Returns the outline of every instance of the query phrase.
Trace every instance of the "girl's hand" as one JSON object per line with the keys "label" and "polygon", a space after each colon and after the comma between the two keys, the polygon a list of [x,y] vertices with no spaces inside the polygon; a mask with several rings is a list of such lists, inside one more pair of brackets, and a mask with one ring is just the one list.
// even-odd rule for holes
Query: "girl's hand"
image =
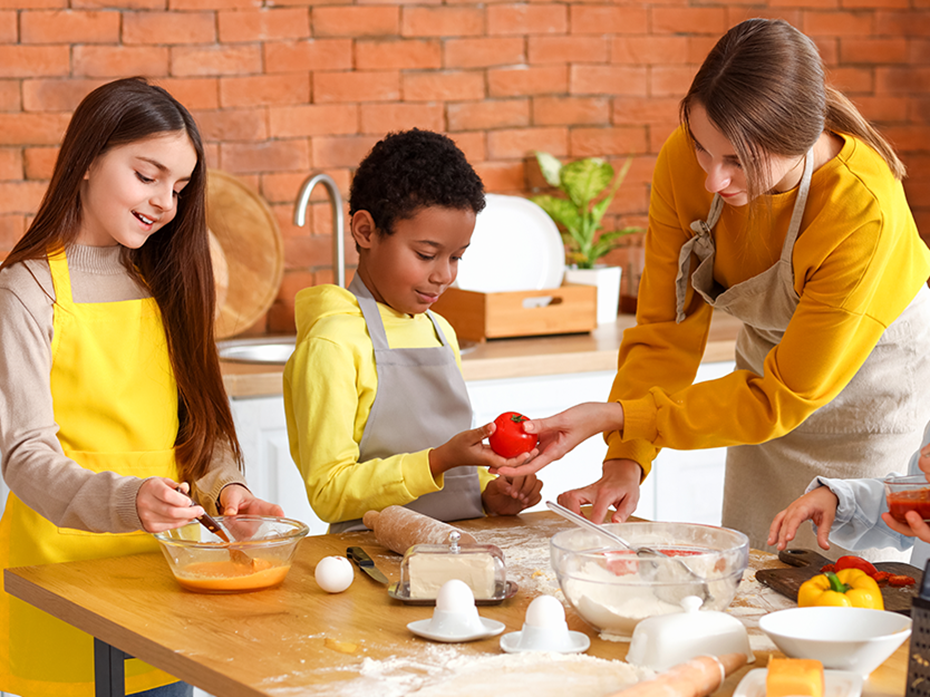
{"label": "girl's hand", "polygon": [[227,516],[242,515],[262,515],[282,517],[284,513],[282,507],[276,504],[270,503],[256,497],[245,487],[239,484],[229,484],[222,489],[219,497],[223,515]]}
{"label": "girl's hand", "polygon": [[550,463],[561,458],[586,439],[598,433],[621,429],[623,425],[623,409],[619,403],[592,403],[580,404],[549,418],[523,421],[524,430],[529,433],[537,433],[539,437],[539,455],[523,465],[492,468],[492,473],[502,474],[510,477],[527,475],[538,471]]}
{"label": "girl's hand", "polygon": [[795,537],[799,526],[807,520],[811,520],[817,527],[817,539],[819,546],[825,550],[831,549],[828,538],[835,517],[839,498],[826,486],[820,486],[795,500],[787,508],[776,515],[771,525],[767,545],[777,545],[778,550],[784,550]]}
{"label": "girl's hand", "polygon": [[882,519],[891,529],[900,534],[911,537],[916,537],[925,542],[930,543],[930,526],[926,523],[918,512],[912,510],[905,513],[908,524],[904,525],[896,520],[887,512],[882,513]]}
{"label": "girl's hand", "polygon": [[482,501],[485,509],[491,515],[515,515],[527,508],[537,504],[541,499],[541,491],[543,484],[535,475],[511,479],[501,476],[489,482],[482,494]]}
{"label": "girl's hand", "polygon": [[484,442],[496,429],[496,425],[492,422],[478,428],[465,431],[454,436],[446,443],[428,452],[431,473],[436,477],[455,467],[464,466],[484,466],[492,470],[504,467],[516,467],[525,463],[538,454],[538,449],[508,459],[497,454]]}
{"label": "girl's hand", "polygon": [[617,523],[625,521],[635,510],[640,497],[640,483],[642,476],[642,469],[639,464],[631,460],[610,460],[603,463],[603,474],[599,480],[589,486],[563,493],[558,496],[558,503],[582,516],[581,506],[592,504],[591,520],[597,523],[603,522],[609,511],[610,506],[614,506],[616,510],[611,516],[611,522]]}
{"label": "girl's hand", "polygon": [[164,531],[182,526],[204,514],[204,509],[198,505],[191,505],[191,499],[187,496],[188,484],[179,485],[169,478],[153,477],[145,480],[136,495],[136,508],[144,530],[151,533]]}

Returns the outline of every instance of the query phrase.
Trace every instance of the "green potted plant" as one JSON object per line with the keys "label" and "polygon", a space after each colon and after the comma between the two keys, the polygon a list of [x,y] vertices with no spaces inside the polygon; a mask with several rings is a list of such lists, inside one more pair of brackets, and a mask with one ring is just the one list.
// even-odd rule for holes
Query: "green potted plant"
{"label": "green potted plant", "polygon": [[627,227],[617,230],[601,232],[603,216],[632,165],[632,158],[628,158],[616,175],[613,166],[604,159],[591,157],[577,160],[565,164],[549,153],[535,151],[535,156],[545,181],[564,193],[565,197],[543,194],[530,197],[532,201],[541,207],[559,227],[566,249],[566,260],[570,266],[566,273],[566,281],[598,286],[598,324],[616,321],[619,299],[620,267],[609,267],[598,263],[606,254],[620,245],[620,238],[643,230],[637,227]]}

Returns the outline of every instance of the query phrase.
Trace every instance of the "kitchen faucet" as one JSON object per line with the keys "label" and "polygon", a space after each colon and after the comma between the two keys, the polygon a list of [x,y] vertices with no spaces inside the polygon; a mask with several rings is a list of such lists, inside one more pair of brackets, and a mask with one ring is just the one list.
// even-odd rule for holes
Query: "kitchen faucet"
{"label": "kitchen faucet", "polygon": [[343,234],[344,221],[343,200],[338,187],[332,177],[324,173],[319,173],[310,177],[303,183],[295,206],[294,217],[294,224],[302,228],[306,222],[306,211],[314,187],[320,182],[328,191],[331,205],[333,222],[333,264],[334,282],[341,287],[345,287],[345,246]]}

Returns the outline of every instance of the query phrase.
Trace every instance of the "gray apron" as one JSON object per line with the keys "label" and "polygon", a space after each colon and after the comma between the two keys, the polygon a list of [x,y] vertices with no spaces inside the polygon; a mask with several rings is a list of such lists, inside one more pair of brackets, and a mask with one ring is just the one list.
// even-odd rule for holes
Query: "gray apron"
{"label": "gray apron", "polygon": [[[764,549],[773,517],[803,493],[814,476],[845,478],[881,477],[903,466],[920,443],[923,428],[930,418],[930,403],[927,388],[930,379],[930,290],[923,285],[905,311],[890,325],[855,376],[834,400],[817,410],[789,434],[761,444],[728,447],[722,525],[746,532],[753,548]],[[685,294],[692,251],[700,262],[691,279],[691,284],[707,303],[743,321],[736,343],[736,368],[763,375],[765,356],[780,342],[800,299],[794,288],[792,256],[810,187],[814,155],[808,154],[794,209],[779,260],[770,268],[756,276],[724,290],[713,278],[715,248],[711,233],[724,206],[722,199],[715,195],[707,221],[695,221],[691,227],[697,233],[681,250],[677,283],[677,322],[684,320]],[[803,525],[791,546],[818,549],[811,525]],[[856,554],[872,559],[906,559],[906,554],[892,550],[858,550]],[[849,552],[833,544],[827,554],[834,558]]]}
{"label": "gray apron", "polygon": [[[453,351],[432,313],[427,311],[442,347],[390,349],[377,303],[357,274],[348,288],[357,298],[372,341],[378,381],[376,394],[359,447],[359,461],[389,457],[402,453],[412,453],[444,444],[453,436],[471,428],[472,411],[465,384]],[[484,517],[477,467],[462,465],[444,473],[442,490],[426,494],[407,504],[408,508],[443,521]],[[329,531],[334,533],[366,529],[359,519],[331,524]]]}

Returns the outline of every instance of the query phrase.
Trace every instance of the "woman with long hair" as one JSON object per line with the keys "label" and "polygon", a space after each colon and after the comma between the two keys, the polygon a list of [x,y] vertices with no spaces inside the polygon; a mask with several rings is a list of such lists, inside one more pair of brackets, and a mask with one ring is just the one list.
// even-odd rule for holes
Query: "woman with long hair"
{"label": "woman with long hair", "polygon": [[[252,496],[240,471],[242,458],[220,372],[213,331],[215,295],[205,218],[205,170],[202,140],[189,112],[163,89],[135,77],[105,84],[85,97],[70,120],[48,189],[31,226],[0,267],[0,446],[4,478],[11,491],[0,524],[0,564],[2,568],[157,551],[152,533],[178,527],[205,513],[282,515],[281,508]],[[0,690],[20,695],[93,695],[93,638],[5,593],[0,594]],[[191,687],[134,659],[126,667],[127,692],[158,696],[190,694]]]}
{"label": "woman with long hair", "polygon": [[[821,59],[813,42],[783,20],[750,19],[730,29],[707,56],[680,105],[681,125],[665,143],[657,161],[651,194],[645,270],[640,287],[636,326],[625,332],[619,355],[619,369],[607,404],[581,404],[551,418],[524,423],[541,437],[541,455],[526,466],[501,471],[511,475],[540,469],[598,431],[605,433],[609,449],[599,482],[561,495],[560,501],[574,510],[589,503],[598,522],[615,506],[612,520],[622,521],[636,509],[640,483],[661,448],[688,449],[728,447],[722,524],[747,532],[754,547],[765,547],[772,518],[802,492],[812,477],[876,477],[914,451],[930,415],[930,290],[930,253],[919,235],[901,184],[904,168],[889,144],[842,94],[826,85]],[[694,383],[714,310],[727,312],[743,321],[736,348],[736,371],[716,380]],[[813,544],[809,530],[797,543]]]}

